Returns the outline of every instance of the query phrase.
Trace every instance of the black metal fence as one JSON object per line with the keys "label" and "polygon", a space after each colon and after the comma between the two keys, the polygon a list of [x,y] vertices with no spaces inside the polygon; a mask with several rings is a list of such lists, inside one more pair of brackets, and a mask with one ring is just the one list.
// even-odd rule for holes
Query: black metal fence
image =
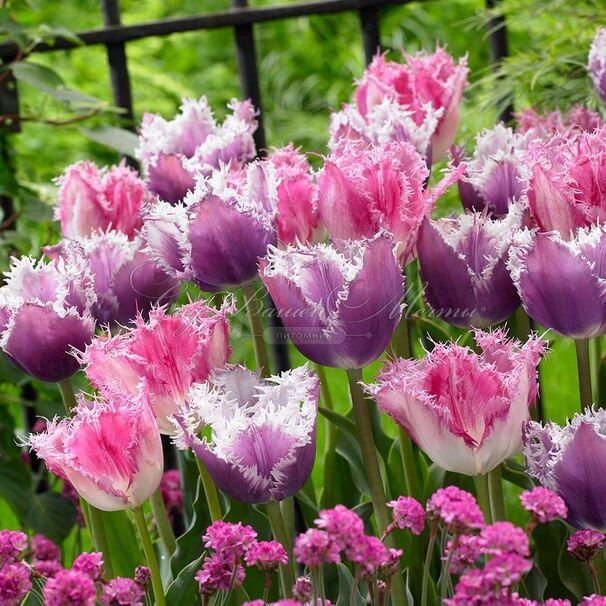
{"label": "black metal fence", "polygon": [[[32,53],[48,52],[73,49],[77,51],[81,46],[104,45],[107,51],[114,105],[124,110],[124,116],[131,129],[135,129],[130,77],[126,53],[126,44],[131,41],[154,36],[165,36],[179,33],[229,27],[233,27],[242,97],[249,98],[261,112],[255,138],[257,149],[262,153],[267,148],[262,111],[263,107],[256,56],[254,29],[255,25],[274,20],[347,12],[358,12],[365,59],[368,65],[380,47],[380,13],[383,7],[406,4],[410,0],[321,0],[263,7],[248,7],[248,0],[231,0],[232,6],[230,10],[179,18],[173,18],[132,25],[121,25],[120,0],[100,0],[105,27],[77,33],[82,45],[67,39],[57,39],[53,44],[39,43],[31,49]],[[0,87],[0,116],[10,115],[13,119],[0,123],[0,129],[17,133],[19,129],[19,108],[17,82],[12,78],[7,78]],[[496,64],[508,53],[507,38],[504,17],[497,17],[489,23],[488,39],[491,61]],[[17,45],[11,42],[0,43],[0,60],[6,64],[18,59],[20,51]],[[287,347],[284,343],[273,350],[275,367],[279,371],[289,368]],[[12,202],[4,197],[1,201],[6,217],[11,214]],[[513,108],[509,106],[500,117],[506,121],[511,118]],[[493,8],[501,0],[486,0],[487,8]]]}

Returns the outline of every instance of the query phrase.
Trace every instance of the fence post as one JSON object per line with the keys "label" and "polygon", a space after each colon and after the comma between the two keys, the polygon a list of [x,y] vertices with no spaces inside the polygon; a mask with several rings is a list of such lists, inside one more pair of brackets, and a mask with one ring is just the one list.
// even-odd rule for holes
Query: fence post
{"label": "fence post", "polygon": [[380,44],[379,9],[375,5],[359,9],[359,14],[361,27],[365,60],[366,65],[370,64],[377,53],[381,51]]}
{"label": "fence post", "polygon": [[[488,24],[488,35],[490,58],[493,67],[497,68],[501,61],[509,55],[509,50],[507,34],[506,22],[504,14],[500,13],[490,17]],[[500,114],[499,118],[502,122],[507,123],[512,122],[514,115],[514,110],[513,103],[510,101]],[[493,10],[501,6],[501,0],[486,0],[486,5],[488,10]]]}
{"label": "fence post", "polygon": [[[123,116],[127,122],[127,128],[135,131],[133,106],[129,73],[128,69],[125,44],[121,42],[106,44],[114,104],[124,110]],[[111,26],[120,25],[121,21],[119,0],[101,0],[101,5],[105,26]]]}
{"label": "fence post", "polygon": [[[254,35],[252,25],[248,24],[234,27],[236,46],[236,53],[242,93],[244,98],[250,98],[254,106],[259,110],[258,127],[254,135],[255,143],[258,155],[262,156],[266,155],[266,141],[263,117],[261,93],[259,82]],[[266,306],[268,313],[268,322],[271,339],[270,348],[273,362],[276,372],[282,372],[291,368],[288,347],[288,342],[285,336],[284,328],[271,297],[266,293]],[[232,0],[232,5],[235,9],[248,7],[247,0]]]}

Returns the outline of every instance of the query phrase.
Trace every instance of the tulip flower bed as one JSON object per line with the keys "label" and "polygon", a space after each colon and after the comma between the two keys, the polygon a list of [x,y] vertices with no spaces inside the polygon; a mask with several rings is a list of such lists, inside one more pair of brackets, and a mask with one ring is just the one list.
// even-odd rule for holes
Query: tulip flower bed
{"label": "tulip flower bed", "polygon": [[[17,478],[0,488],[11,514],[0,530],[0,605],[207,606],[413,606],[597,606],[606,604],[606,489],[601,475],[606,463],[606,414],[600,377],[602,336],[606,333],[606,125],[599,114],[581,106],[544,115],[531,108],[518,113],[515,127],[499,124],[478,134],[472,152],[454,144],[468,71],[465,59],[455,60],[441,47],[394,62],[379,54],[358,82],[350,102],[332,115],[327,134],[329,154],[313,169],[307,151],[290,144],[258,159],[253,138],[258,113],[249,101],[233,101],[222,124],[215,119],[206,98],[185,100],[173,120],[146,113],[139,128],[140,174],[123,164],[105,169],[85,160],[69,167],[57,181],[61,241],[44,247],[42,258],[14,258],[0,292],[0,348],[19,371],[39,381],[57,384],[63,403],[25,432],[14,409],[0,418],[3,444],[17,438],[16,456],[0,461]],[[574,341],[578,361],[579,412],[563,426],[542,416],[539,369],[553,335]],[[599,30],[589,52],[588,71],[606,104],[606,30]],[[289,340],[294,368],[277,373],[270,358],[270,346]],[[440,217],[440,199],[456,185],[463,208],[457,215]],[[35,485],[23,487],[18,471],[28,466]],[[283,328],[269,329],[268,316],[278,313]]]}

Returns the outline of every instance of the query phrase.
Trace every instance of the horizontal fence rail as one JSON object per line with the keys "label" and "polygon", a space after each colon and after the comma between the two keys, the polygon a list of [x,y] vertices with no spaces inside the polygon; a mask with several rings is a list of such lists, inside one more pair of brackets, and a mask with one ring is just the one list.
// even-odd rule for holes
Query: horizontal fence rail
{"label": "horizontal fence rail", "polygon": [[[317,1],[262,7],[252,7],[238,8],[207,14],[153,21],[146,23],[130,25],[115,25],[77,33],[82,45],[89,46],[122,43],[155,36],[164,36],[176,33],[190,32],[200,30],[242,26],[289,18],[345,12],[377,9],[382,6],[406,4],[409,0],[317,0]],[[31,52],[45,52],[78,48],[79,44],[65,39],[57,39],[53,44],[41,43],[36,45]],[[19,50],[16,44],[9,42],[0,44],[0,59],[12,59]]]}

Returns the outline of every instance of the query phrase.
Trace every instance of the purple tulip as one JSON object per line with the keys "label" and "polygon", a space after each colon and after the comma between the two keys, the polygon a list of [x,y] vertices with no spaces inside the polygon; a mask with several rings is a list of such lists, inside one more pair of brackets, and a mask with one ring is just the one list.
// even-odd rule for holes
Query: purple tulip
{"label": "purple tulip", "polygon": [[563,335],[576,339],[588,338],[606,334],[606,301],[603,282],[606,277],[606,267],[603,261],[606,250],[606,226],[596,226],[579,229],[574,238],[568,241],[564,240],[558,232],[542,232],[526,229],[517,233],[509,253],[508,267],[526,312],[538,323]]}
{"label": "purple tulip", "polygon": [[217,171],[208,179],[199,179],[193,192],[187,195],[183,202],[174,206],[159,200],[146,209],[142,233],[147,242],[147,249],[152,259],[172,276],[179,279],[194,280],[203,290],[214,291],[241,285],[257,275],[257,259],[266,255],[268,246],[276,241],[274,222],[278,199],[275,167],[270,162],[253,162],[245,170],[235,173],[224,169]]}
{"label": "purple tulip", "polygon": [[596,33],[592,43],[588,57],[588,64],[587,68],[592,79],[595,89],[603,103],[606,103],[606,29],[600,28]]}
{"label": "purple tulip", "polygon": [[[523,157],[527,136],[515,133],[512,129],[499,124],[492,129],[483,131],[477,135],[473,156],[467,163],[467,177],[459,181],[459,191],[462,204],[468,210],[479,211],[487,209],[496,217],[501,217],[507,214],[510,203],[521,198],[527,186],[524,177]],[[452,152],[457,165],[464,159],[460,149],[456,148]]]}
{"label": "purple tulip", "polygon": [[[258,375],[241,366],[235,366],[215,373],[212,382],[194,384],[182,414],[175,417],[175,443],[182,449],[191,448],[202,461],[218,487],[229,496],[247,503],[262,503],[271,500],[283,500],[301,489],[310,475],[315,459],[317,409],[319,394],[319,381],[316,375],[303,366],[267,379],[260,379]],[[212,438],[198,438],[200,430],[209,426]]]}
{"label": "purple tulip", "polygon": [[76,258],[89,267],[94,277],[94,284],[97,300],[90,310],[99,324],[119,324],[126,325],[140,314],[145,318],[153,306],[169,304],[177,297],[180,282],[169,276],[149,258],[143,250],[143,244],[139,236],[130,241],[124,233],[114,232],[96,233],[92,237],[61,241],[58,245],[45,248],[45,252],[53,261],[62,258],[66,261]]}
{"label": "purple tulip", "polygon": [[536,422],[529,422],[524,433],[524,451],[528,473],[539,480],[541,484],[560,495],[566,503],[569,514],[568,521],[577,527],[606,530],[606,481],[603,474],[595,472],[601,470],[606,463],[606,410],[587,408],[583,414],[577,414],[564,428],[552,422],[542,425]]}
{"label": "purple tulip", "polygon": [[404,293],[403,277],[395,255],[393,240],[384,231],[372,238],[352,241],[336,241],[329,245],[289,247],[282,251],[272,247],[268,256],[260,262],[260,274],[274,302],[291,341],[310,360],[323,365],[342,368],[361,368],[378,358],[386,348],[401,316],[401,303]]}
{"label": "purple tulip", "polygon": [[516,204],[504,219],[491,219],[484,213],[470,213],[451,219],[447,218],[434,221],[426,218],[421,226],[417,246],[421,274],[425,287],[425,297],[434,314],[454,325],[466,328],[471,326],[484,327],[506,320],[515,310],[520,301],[506,266],[509,249],[516,232],[521,226],[523,218],[523,209]]}
{"label": "purple tulip", "polygon": [[96,300],[92,276],[88,267],[74,259],[48,264],[25,257],[20,259],[13,259],[10,271],[6,275],[6,284],[0,288],[0,347],[20,369],[38,379],[55,382],[67,379],[79,369],[79,363],[71,353],[72,348],[83,349],[92,338],[94,331],[94,320],[90,311]]}
{"label": "purple tulip", "polygon": [[250,101],[232,100],[228,107],[232,111],[221,125],[217,124],[206,98],[202,97],[198,100],[184,99],[178,115],[170,122],[156,114],[145,114],[141,125],[139,145],[137,155],[141,159],[148,182],[149,189],[163,200],[173,204],[183,199],[195,186],[195,177],[198,172],[206,176],[222,164],[230,164],[239,168],[256,156],[253,134],[257,127],[254,108]]}

